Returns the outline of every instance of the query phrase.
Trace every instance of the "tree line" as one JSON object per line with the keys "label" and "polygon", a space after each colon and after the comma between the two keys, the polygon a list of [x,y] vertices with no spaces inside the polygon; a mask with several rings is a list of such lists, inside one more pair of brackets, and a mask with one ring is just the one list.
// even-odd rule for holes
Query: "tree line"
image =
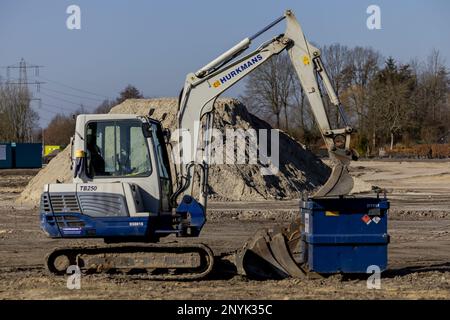
{"label": "tree line", "polygon": [[[51,145],[60,145],[64,146],[68,144],[75,130],[75,121],[78,114],[86,113],[85,110],[78,109],[71,115],[58,114],[53,117],[43,132],[45,143]],[[135,87],[131,85],[127,85],[119,94],[117,98],[113,100],[104,100],[92,113],[102,114],[103,113],[108,113],[115,105],[119,104],[128,99],[137,98],[143,98],[142,93]]]}
{"label": "tree line", "polygon": [[[0,142],[23,142],[44,141],[48,145],[59,145],[64,146],[68,144],[75,129],[75,119],[78,114],[86,113],[86,110],[79,108],[69,115],[61,113],[56,113],[51,120],[45,129],[41,130],[38,124],[39,118],[39,114],[31,107],[32,95],[26,86],[22,86],[0,82]],[[127,85],[115,100],[104,100],[92,113],[108,113],[112,107],[128,99],[135,98],[143,98],[142,93],[135,87],[131,85]]]}
{"label": "tree line", "polygon": [[[354,145],[361,154],[366,156],[378,154],[380,148],[391,150],[399,146],[410,146],[418,144],[434,144],[448,141],[450,126],[450,81],[449,72],[438,50],[433,50],[424,61],[414,60],[403,64],[391,57],[385,58],[377,51],[371,48],[363,47],[350,48],[340,44],[321,47],[322,58],[333,86],[347,115],[348,119],[357,130]],[[318,146],[323,143],[309,105],[287,54],[276,56],[252,73],[247,80],[244,92],[241,98],[250,110],[277,127],[284,130],[308,146]],[[321,89],[330,122],[335,127],[343,126],[337,109],[331,106],[324,90]]]}
{"label": "tree line", "polygon": [[23,86],[14,85],[0,82],[0,142],[28,142],[33,140],[34,128],[36,129],[39,116],[30,106],[31,98],[32,100],[31,94],[27,88]]}
{"label": "tree line", "polygon": [[[350,122],[357,130],[353,143],[359,153],[366,156],[377,155],[381,147],[390,150],[399,147],[410,147],[416,145],[448,143],[450,126],[450,74],[438,50],[433,50],[424,61],[412,60],[407,63],[402,63],[391,57],[385,58],[378,51],[368,47],[356,47],[352,48],[339,44],[321,47],[322,58],[333,86],[340,100]],[[241,98],[251,112],[268,121],[275,127],[282,129],[301,142],[313,148],[320,148],[323,143],[310,107],[287,54],[282,54],[273,57],[249,76],[245,83],[245,87]],[[32,129],[38,127],[39,116],[30,106],[32,97],[26,87],[0,83],[0,141],[30,142],[34,135],[42,135],[41,130],[37,133]],[[67,145],[75,127],[75,115],[86,112],[80,108],[72,115],[56,114],[43,131],[45,144]],[[107,113],[114,106],[130,98],[143,98],[142,94],[135,86],[129,85],[120,92],[116,99],[103,101],[93,112],[98,113]],[[329,104],[326,92],[322,87],[322,93],[332,127],[341,127],[343,122],[337,109]],[[39,142],[43,136],[37,136],[33,139]]]}

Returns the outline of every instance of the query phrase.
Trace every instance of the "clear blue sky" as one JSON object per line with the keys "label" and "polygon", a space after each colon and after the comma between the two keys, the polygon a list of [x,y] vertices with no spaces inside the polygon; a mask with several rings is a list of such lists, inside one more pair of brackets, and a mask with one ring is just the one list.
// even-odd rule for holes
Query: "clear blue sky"
{"label": "clear blue sky", "polygon": [[[114,98],[125,85],[130,83],[136,86],[147,96],[176,96],[182,86],[186,74],[197,69],[245,37],[251,35],[280,15],[288,8],[294,10],[309,40],[321,45],[338,42],[350,46],[372,46],[386,56],[390,55],[404,62],[413,58],[424,59],[433,48],[439,49],[448,66],[450,61],[450,0],[339,0],[287,1],[277,0],[232,0],[222,1],[200,0],[153,0],[115,1],[85,0],[0,0],[0,66],[15,64],[23,57],[27,62],[45,66],[41,71],[41,76],[57,82],[48,82],[42,86],[41,94],[35,92],[35,96],[42,98],[43,108],[34,107],[41,115],[41,125],[45,125],[55,112],[69,112],[82,102],[88,109],[97,105],[101,97],[71,89],[60,84]],[[371,3],[381,7],[382,30],[368,30],[366,26],[367,8]],[[81,30],[67,30],[66,25],[66,9],[71,3],[81,7]],[[235,95],[240,92],[238,87],[226,95]],[[265,37],[283,32],[281,27]],[[0,69],[0,75],[6,78],[6,69]],[[36,79],[30,74],[30,80]]]}

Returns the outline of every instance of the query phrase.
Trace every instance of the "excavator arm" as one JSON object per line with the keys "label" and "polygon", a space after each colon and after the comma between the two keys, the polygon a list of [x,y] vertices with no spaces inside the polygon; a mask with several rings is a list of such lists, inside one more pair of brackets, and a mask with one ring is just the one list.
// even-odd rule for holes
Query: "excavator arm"
{"label": "excavator arm", "polygon": [[[347,123],[336,94],[326,73],[320,57],[320,51],[309,43],[306,39],[300,25],[292,12],[288,10],[285,14],[254,35],[243,40],[223,54],[194,73],[188,74],[180,98],[178,116],[179,133],[178,135],[180,163],[178,171],[178,187],[174,194],[174,200],[182,193],[192,195],[194,177],[193,172],[197,166],[201,168],[200,191],[199,202],[206,209],[209,150],[204,153],[201,160],[198,152],[201,132],[206,146],[209,138],[202,129],[201,120],[206,117],[206,126],[212,126],[212,113],[215,101],[222,93],[241,80],[273,56],[287,50],[305,93],[308,99],[326,145],[332,162],[332,174],[326,183],[315,193],[314,197],[341,196],[349,193],[353,186],[353,180],[349,174],[347,167],[351,159],[356,157],[356,153],[350,147],[350,136],[353,130]],[[332,104],[339,108],[345,127],[337,129],[331,127],[324,105],[319,85],[318,77],[321,79]],[[286,32],[262,44],[255,50],[249,54],[242,56],[253,40],[284,19],[288,22]]]}
{"label": "excavator arm", "polygon": [[[348,194],[353,187],[353,180],[348,171],[348,166],[351,160],[357,160],[358,156],[355,150],[351,149],[350,143],[352,134],[354,130],[348,123],[337,96],[321,60],[321,55],[320,50],[313,46],[307,41],[300,25],[294,15],[291,11],[287,11],[285,15],[287,22],[287,28],[284,36],[292,41],[292,45],[287,50],[293,65],[310,105],[321,133],[326,145],[332,165],[332,173],[327,181],[312,197],[342,196]],[[331,103],[337,108],[345,126],[344,128],[333,129],[330,124],[322,98],[317,77],[320,77]]]}

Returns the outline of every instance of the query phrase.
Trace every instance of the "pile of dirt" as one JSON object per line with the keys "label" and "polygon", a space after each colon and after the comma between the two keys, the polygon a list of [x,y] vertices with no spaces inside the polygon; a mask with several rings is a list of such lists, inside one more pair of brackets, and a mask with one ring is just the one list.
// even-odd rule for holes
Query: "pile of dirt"
{"label": "pile of dirt", "polygon": [[[280,161],[279,172],[275,175],[268,175],[264,176],[260,174],[260,165],[242,165],[236,164],[212,165],[210,169],[209,181],[211,198],[219,200],[258,200],[278,198],[299,198],[303,190],[311,190],[325,182],[329,174],[329,169],[318,158],[281,131],[279,135],[280,152]],[[268,129],[272,129],[270,125],[250,113],[242,103],[235,99],[222,98],[217,100],[216,104],[213,127],[224,133],[228,129]],[[130,113],[142,115],[151,114],[151,117],[161,120],[164,127],[173,129],[177,127],[177,99],[171,98],[161,98],[163,99],[133,100],[128,100],[112,109],[110,113]]]}
{"label": "pile of dirt", "polygon": [[[274,175],[261,175],[260,170],[261,166],[257,164],[233,164],[213,165],[210,169],[209,181],[211,198],[215,200],[228,201],[236,201],[243,200],[248,201],[270,199],[289,199],[300,198],[302,191],[311,191],[323,184],[327,179],[331,171],[323,162],[286,134],[279,131],[279,172]],[[235,99],[222,98],[217,100],[214,119],[214,128],[223,132],[227,129],[272,129],[268,123],[251,114],[242,103]],[[177,126],[177,98],[159,98],[157,99],[130,99],[114,107],[109,113],[148,115],[161,121],[164,127],[169,128],[173,131]],[[37,205],[44,184],[53,183],[57,180],[61,182],[69,182],[71,179],[69,151],[66,149],[53,159],[29,184],[18,200],[22,204]]]}
{"label": "pile of dirt", "polygon": [[51,160],[49,164],[38,173],[28,184],[16,201],[18,204],[25,205],[38,205],[42,191],[45,184],[58,182],[65,183],[70,183],[72,180],[72,173],[70,169],[70,147],[67,147],[66,149],[59,153],[56,157]]}

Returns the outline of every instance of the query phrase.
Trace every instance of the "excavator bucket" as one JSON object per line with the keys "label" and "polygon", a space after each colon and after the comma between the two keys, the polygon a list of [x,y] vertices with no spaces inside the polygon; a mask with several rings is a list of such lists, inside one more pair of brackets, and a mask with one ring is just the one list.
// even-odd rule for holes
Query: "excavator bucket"
{"label": "excavator bucket", "polygon": [[325,184],[317,191],[313,194],[312,198],[326,197],[341,196],[349,194],[352,189],[354,185],[353,179],[349,173],[347,165],[345,165],[342,163],[336,163],[332,168],[331,174]]}
{"label": "excavator bucket", "polygon": [[[291,224],[287,229],[278,228],[274,230],[260,230],[252,237],[236,255],[236,265],[239,274],[255,279],[276,279],[289,277],[300,278],[304,278],[307,274],[302,268],[302,254],[300,249],[301,235],[301,222],[299,218]],[[333,161],[334,165],[330,176],[327,181],[312,197],[334,197],[348,194],[352,189],[354,184],[353,179],[349,173],[347,165],[339,161]]]}
{"label": "excavator bucket", "polygon": [[281,279],[289,277],[288,273],[277,261],[273,255],[270,246],[270,237],[267,230],[260,230],[250,239],[249,239],[242,249],[236,254],[236,266],[239,274],[248,276],[249,278],[260,279]]}
{"label": "excavator bucket", "polygon": [[252,238],[248,240],[244,247],[236,254],[236,265],[239,274],[244,275],[252,279],[280,279],[289,277],[300,278],[304,278],[306,274],[299,265],[299,261],[295,259],[292,253],[294,250],[290,247],[300,238],[295,236],[300,234],[291,231],[291,229],[277,229],[273,230],[259,230]]}

